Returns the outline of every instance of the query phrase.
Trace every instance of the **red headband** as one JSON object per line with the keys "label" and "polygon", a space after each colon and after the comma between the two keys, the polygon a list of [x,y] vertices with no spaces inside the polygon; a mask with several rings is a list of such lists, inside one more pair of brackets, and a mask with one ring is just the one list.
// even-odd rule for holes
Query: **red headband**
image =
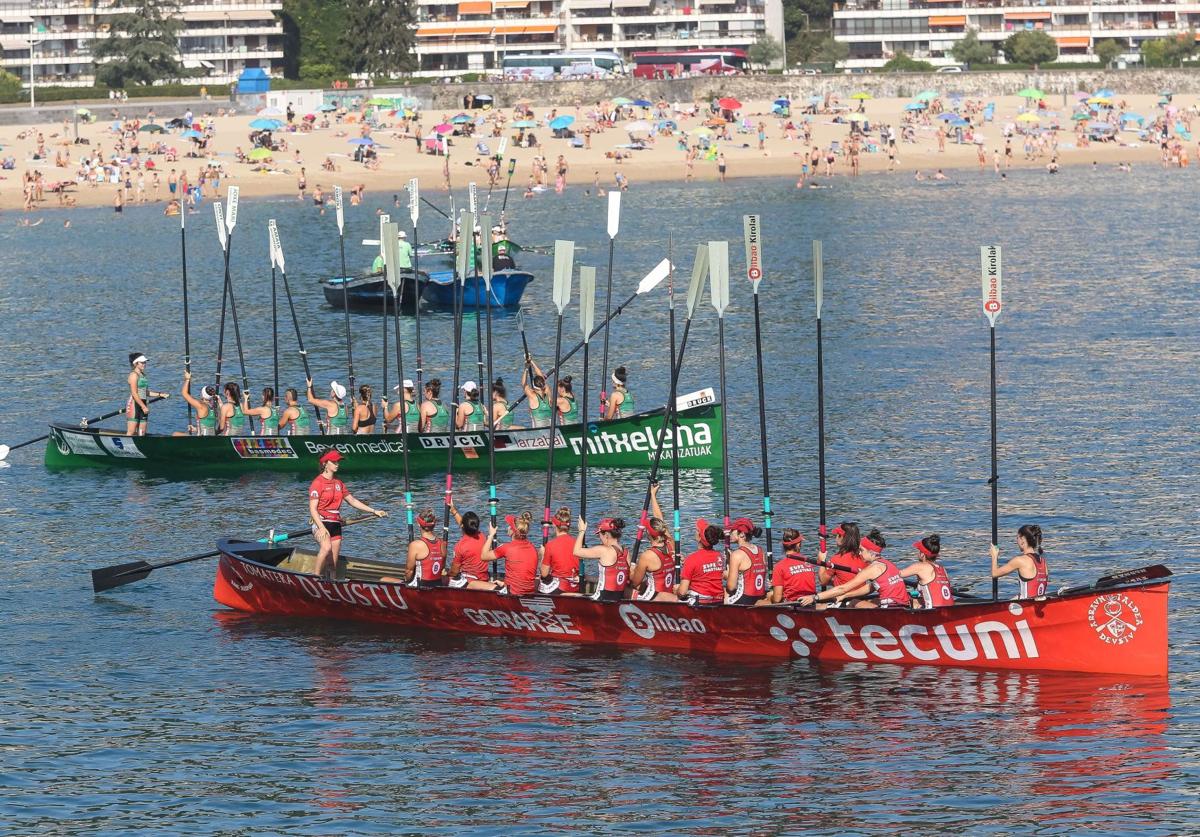
{"label": "red headband", "polygon": [[418,514],[416,521],[424,528],[432,528],[436,526],[437,521],[435,516],[428,517]]}
{"label": "red headband", "polygon": [[918,540],[913,543],[913,547],[924,556],[928,558],[932,558],[936,557],[934,552],[927,547],[923,540]]}
{"label": "red headband", "polygon": [[860,540],[860,547],[863,549],[876,554],[880,554],[883,550],[883,548],[874,542],[865,537]]}
{"label": "red headband", "polygon": [[733,521],[729,526],[730,531],[738,531],[747,536],[752,535],[754,527],[753,523],[748,518],[742,517]]}
{"label": "red headband", "polygon": [[596,529],[597,534],[606,532],[611,534],[617,532],[618,528],[612,518],[603,518],[598,522]]}
{"label": "red headband", "polygon": [[804,539],[803,535],[798,533],[794,539],[784,539],[782,544],[786,547],[791,547],[800,545]]}
{"label": "red headband", "polygon": [[839,525],[831,530],[831,534],[835,536],[841,536],[845,535],[843,528]]}
{"label": "red headband", "polygon": [[702,517],[696,520],[696,531],[699,542],[706,548],[711,548],[714,544],[708,542],[705,536],[706,529],[709,525],[708,521]]}

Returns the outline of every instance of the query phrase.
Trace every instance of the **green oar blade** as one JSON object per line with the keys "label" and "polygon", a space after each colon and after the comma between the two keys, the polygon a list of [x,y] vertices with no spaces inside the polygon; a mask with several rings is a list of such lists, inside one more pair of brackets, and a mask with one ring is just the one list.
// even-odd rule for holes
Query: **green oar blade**
{"label": "green oar blade", "polygon": [[138,561],[91,571],[94,592],[98,593],[146,578],[153,569],[152,565],[144,561]]}

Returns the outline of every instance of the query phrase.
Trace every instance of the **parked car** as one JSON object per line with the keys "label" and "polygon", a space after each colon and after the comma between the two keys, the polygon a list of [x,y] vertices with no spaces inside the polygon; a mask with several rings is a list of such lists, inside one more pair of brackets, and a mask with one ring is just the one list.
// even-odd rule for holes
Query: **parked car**
{"label": "parked car", "polygon": [[961,73],[965,71],[961,66],[957,65],[942,66],[935,71],[938,73]]}

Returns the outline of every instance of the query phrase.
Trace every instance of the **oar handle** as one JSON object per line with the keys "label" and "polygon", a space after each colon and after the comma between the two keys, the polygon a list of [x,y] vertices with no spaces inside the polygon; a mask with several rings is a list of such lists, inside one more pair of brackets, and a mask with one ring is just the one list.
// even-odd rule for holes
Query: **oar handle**
{"label": "oar handle", "polygon": [[[87,427],[113,417],[125,411],[125,407],[118,409],[97,417],[83,420],[82,426]],[[9,451],[16,450],[47,439],[50,434],[45,434],[9,447]],[[154,403],[161,400],[164,400],[166,396],[157,396],[147,399],[147,404]]]}

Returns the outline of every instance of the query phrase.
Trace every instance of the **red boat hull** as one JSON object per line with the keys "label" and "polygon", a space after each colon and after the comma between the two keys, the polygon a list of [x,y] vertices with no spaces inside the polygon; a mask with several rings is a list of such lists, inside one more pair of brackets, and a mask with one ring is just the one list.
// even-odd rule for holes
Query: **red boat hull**
{"label": "red boat hull", "polygon": [[1044,670],[1148,676],[1167,675],[1167,582],[1085,591],[1039,601],[978,603],[926,611],[719,607],[695,608],[678,602],[640,602],[602,603],[579,597],[515,596],[456,589],[424,591],[393,584],[352,581],[336,583],[251,560],[256,545],[224,542],[214,587],[214,599],[229,608],[252,613],[362,621],[438,631],[456,631],[578,643],[650,648],[696,654],[967,667],[1004,670]]}

